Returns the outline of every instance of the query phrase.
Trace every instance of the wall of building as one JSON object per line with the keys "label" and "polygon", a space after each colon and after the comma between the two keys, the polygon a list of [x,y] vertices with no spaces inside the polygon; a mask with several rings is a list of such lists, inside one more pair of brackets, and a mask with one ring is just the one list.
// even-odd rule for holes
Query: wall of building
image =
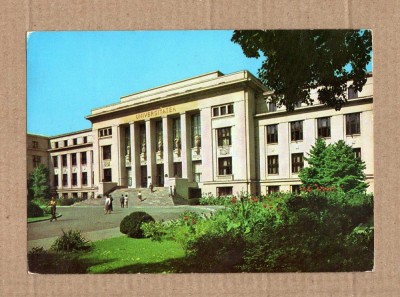
{"label": "wall of building", "polygon": [[44,164],[47,168],[49,165],[49,156],[47,151],[49,148],[49,142],[48,137],[44,136],[37,135],[31,134],[27,134],[27,178],[37,165]]}

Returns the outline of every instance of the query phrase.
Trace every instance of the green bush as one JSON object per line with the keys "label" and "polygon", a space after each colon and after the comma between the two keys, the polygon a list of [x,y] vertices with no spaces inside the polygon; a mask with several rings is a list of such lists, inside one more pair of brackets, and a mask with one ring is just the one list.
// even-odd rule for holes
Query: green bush
{"label": "green bush", "polygon": [[28,201],[27,208],[27,214],[29,218],[35,217],[39,217],[44,216],[44,212],[42,208],[36,204],[30,201]]}
{"label": "green bush", "polygon": [[141,230],[141,225],[144,223],[155,222],[154,218],[145,212],[133,212],[122,220],[120,224],[120,232],[128,235],[129,237],[134,238],[144,238],[145,235],[142,229]]}
{"label": "green bush", "polygon": [[67,198],[61,198],[57,200],[57,204],[61,206],[69,206],[74,204],[74,203],[83,201],[85,199],[79,198],[74,198],[71,197]]}
{"label": "green bush", "polygon": [[63,229],[62,231],[62,235],[58,238],[55,241],[51,247],[52,250],[59,252],[69,252],[83,250],[87,250],[91,248],[91,246],[90,241],[86,240],[83,236],[80,230],[70,230],[66,232],[65,233]]}

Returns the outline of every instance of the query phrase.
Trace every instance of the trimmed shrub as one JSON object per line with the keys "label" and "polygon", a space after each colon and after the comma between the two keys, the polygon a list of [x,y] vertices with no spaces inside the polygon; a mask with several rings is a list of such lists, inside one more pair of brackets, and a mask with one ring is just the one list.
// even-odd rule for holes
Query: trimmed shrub
{"label": "trimmed shrub", "polygon": [[58,199],[57,204],[61,206],[69,206],[74,204],[74,203],[83,201],[85,199],[79,198],[74,198],[71,197],[67,198],[62,198]]}
{"label": "trimmed shrub", "polygon": [[122,220],[120,224],[120,232],[128,235],[129,237],[134,238],[144,238],[145,236],[143,231],[140,226],[144,223],[155,222],[154,218],[145,212],[133,212]]}
{"label": "trimmed shrub", "polygon": [[83,250],[87,250],[91,248],[91,246],[90,241],[86,240],[83,236],[80,230],[70,230],[66,232],[65,233],[62,229],[63,234],[58,238],[55,241],[51,247],[52,250],[59,252],[69,252]]}
{"label": "trimmed shrub", "polygon": [[27,214],[29,218],[35,217],[39,217],[44,216],[44,211],[36,204],[30,201],[29,200],[27,207]]}

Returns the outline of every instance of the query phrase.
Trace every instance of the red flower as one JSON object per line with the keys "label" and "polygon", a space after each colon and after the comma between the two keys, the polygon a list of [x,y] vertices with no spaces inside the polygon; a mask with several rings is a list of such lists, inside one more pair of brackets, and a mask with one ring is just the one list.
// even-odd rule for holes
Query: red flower
{"label": "red flower", "polygon": [[254,197],[253,200],[253,202],[257,202],[258,200],[258,199]]}
{"label": "red flower", "polygon": [[192,222],[192,224],[195,224],[196,222],[197,221],[193,219]]}
{"label": "red flower", "polygon": [[236,203],[237,202],[237,198],[235,197],[233,197],[230,202],[232,203]]}
{"label": "red flower", "polygon": [[268,206],[265,204],[262,206],[265,208]]}
{"label": "red flower", "polygon": [[185,221],[188,220],[188,216],[184,216],[184,219]]}

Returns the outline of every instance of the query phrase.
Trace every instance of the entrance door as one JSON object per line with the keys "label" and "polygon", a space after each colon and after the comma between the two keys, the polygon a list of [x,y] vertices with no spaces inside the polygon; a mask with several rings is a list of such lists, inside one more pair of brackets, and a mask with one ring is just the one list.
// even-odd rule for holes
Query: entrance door
{"label": "entrance door", "polygon": [[157,185],[161,187],[165,186],[164,185],[164,165],[162,164],[157,164]]}
{"label": "entrance door", "polygon": [[131,187],[132,185],[132,173],[131,168],[127,168],[127,183],[128,187]]}
{"label": "entrance door", "polygon": [[146,188],[147,186],[147,166],[141,166],[141,186],[142,188]]}

